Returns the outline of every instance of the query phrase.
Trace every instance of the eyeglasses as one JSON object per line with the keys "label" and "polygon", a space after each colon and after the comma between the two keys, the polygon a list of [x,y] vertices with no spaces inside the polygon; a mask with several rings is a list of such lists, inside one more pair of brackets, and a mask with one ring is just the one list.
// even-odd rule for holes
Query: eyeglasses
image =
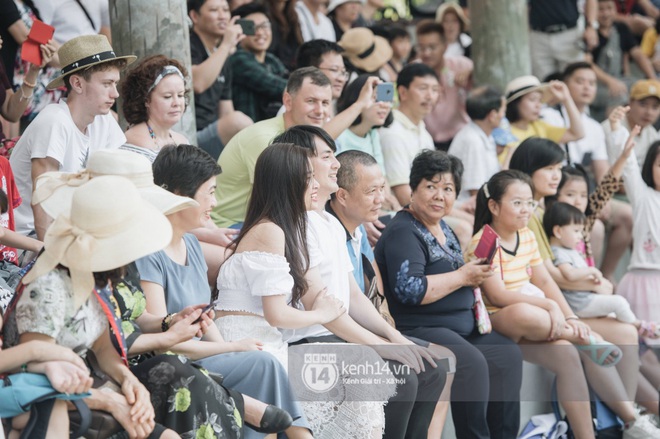
{"label": "eyeglasses", "polygon": [[261,24],[255,26],[255,32],[261,30],[271,31],[272,26],[270,21],[266,21],[262,23],[259,23]]}
{"label": "eyeglasses", "polygon": [[430,52],[434,52],[440,48],[441,46],[436,44],[432,44],[427,46],[417,45],[415,47],[416,52],[422,54],[420,53]]}
{"label": "eyeglasses", "polygon": [[320,71],[321,70],[332,72],[333,76],[341,76],[345,79],[348,79],[349,75],[349,72],[345,69],[340,69],[336,67],[328,68],[319,67]]}
{"label": "eyeglasses", "polygon": [[512,200],[511,199],[510,204],[515,210],[520,211],[524,206],[528,211],[533,211],[538,207],[539,203],[538,201],[534,200],[529,200],[525,201],[521,200]]}

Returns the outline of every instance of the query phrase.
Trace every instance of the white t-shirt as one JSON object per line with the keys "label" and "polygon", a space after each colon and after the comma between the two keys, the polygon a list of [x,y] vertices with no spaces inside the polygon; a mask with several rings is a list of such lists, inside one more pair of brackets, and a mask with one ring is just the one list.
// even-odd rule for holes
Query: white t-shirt
{"label": "white t-shirt", "polygon": [[[634,150],[640,169],[643,165],[648,149],[652,143],[660,139],[660,134],[652,125],[648,125],[642,129],[640,133],[635,139],[635,143]],[[617,137],[611,131],[609,120],[605,120],[602,124],[605,133],[607,150],[609,155],[609,159],[611,166],[619,156],[626,139],[621,140],[617,142]],[[621,127],[625,128],[626,132],[630,133],[630,127],[626,117],[621,121]]]}
{"label": "white t-shirt", "polygon": [[500,171],[500,166],[497,157],[496,145],[492,135],[488,135],[477,125],[473,122],[470,122],[460,130],[454,138],[449,148],[448,153],[454,155],[462,161],[464,166],[464,170],[461,183],[461,191],[458,198],[459,202],[467,200],[470,196],[468,190],[477,190],[496,173]]}
{"label": "white t-shirt", "polygon": [[[582,164],[587,154],[591,154],[591,161],[602,160],[608,160],[608,154],[606,146],[604,130],[598,122],[585,113],[581,113],[581,119],[584,129],[585,134],[583,138],[577,141],[569,142],[568,147],[570,162],[574,164]],[[569,127],[569,119],[565,107],[562,106],[559,111],[553,108],[547,107],[543,109],[541,114],[543,120],[552,125],[562,127]]]}
{"label": "white t-shirt", "polygon": [[380,139],[384,162],[386,177],[388,182],[391,187],[409,183],[410,170],[415,156],[425,149],[435,149],[432,137],[427,130],[423,120],[417,126],[406,116],[396,108],[393,112],[394,121],[388,128],[380,128]]}
{"label": "white t-shirt", "polygon": [[[350,300],[350,289],[349,276],[352,276],[353,267],[349,257],[346,242],[346,232],[340,222],[333,216],[327,212],[308,211],[307,237],[310,262],[310,267],[318,267],[323,284],[327,287],[328,293],[342,301],[347,313],[349,312]],[[321,325],[316,325],[296,330],[280,329],[283,334],[283,338],[288,344],[305,338],[331,335],[331,332]]]}
{"label": "white t-shirt", "polygon": [[[632,155],[626,161],[623,172],[624,185],[633,210],[633,240],[634,244],[628,270],[649,270],[660,271],[660,192],[646,185],[641,176],[641,167]],[[617,131],[608,133],[612,144],[612,151],[618,156],[622,150],[629,133],[625,127],[621,126]]]}
{"label": "white t-shirt", "polygon": [[301,31],[304,42],[306,42],[317,39],[321,39],[333,42],[336,42],[336,36],[332,22],[326,15],[319,12],[317,16],[319,23],[317,24],[312,13],[302,0],[299,0],[295,7],[299,19]]}
{"label": "white t-shirt", "polygon": [[31,204],[32,188],[31,159],[51,157],[60,163],[59,172],[78,172],[86,167],[88,155],[93,151],[118,148],[127,141],[121,129],[111,114],[95,117],[94,121],[87,127],[87,135],[80,132],[73,120],[67,104],[62,100],[60,103],[46,106],[28,127],[17,143],[12,153],[10,160],[16,183],[23,202],[15,212],[16,231],[26,235],[34,229],[34,220]]}
{"label": "white t-shirt", "polygon": [[91,35],[98,34],[102,27],[109,27],[110,23],[108,5],[108,0],[81,0],[82,4],[94,23],[93,27],[81,7],[76,0],[34,0],[35,5],[38,9],[42,20],[55,28],[54,39],[62,44],[73,38],[83,35]]}

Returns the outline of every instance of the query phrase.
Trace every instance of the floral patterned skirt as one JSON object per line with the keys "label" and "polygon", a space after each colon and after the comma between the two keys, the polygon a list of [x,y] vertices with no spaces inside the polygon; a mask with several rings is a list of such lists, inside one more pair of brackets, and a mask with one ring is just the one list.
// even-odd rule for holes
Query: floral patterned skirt
{"label": "floral patterned skirt", "polygon": [[155,412],[156,422],[177,432],[184,439],[200,438],[207,439],[238,439],[243,437],[243,399],[241,394],[223,387],[203,369],[195,365],[186,358],[172,354],[165,354],[150,358],[131,368],[131,370],[150,393]]}

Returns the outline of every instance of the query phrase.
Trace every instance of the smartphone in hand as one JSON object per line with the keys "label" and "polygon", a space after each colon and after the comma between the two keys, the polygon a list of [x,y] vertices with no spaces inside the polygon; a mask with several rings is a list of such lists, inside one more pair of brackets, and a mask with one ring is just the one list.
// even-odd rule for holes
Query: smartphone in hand
{"label": "smartphone in hand", "polygon": [[239,19],[235,22],[240,25],[244,34],[250,36],[252,36],[256,34],[255,23],[253,20],[241,19]]}
{"label": "smartphone in hand", "polygon": [[389,82],[384,83],[376,85],[376,102],[393,102],[394,96],[394,88],[393,83]]}
{"label": "smartphone in hand", "polygon": [[194,324],[201,322],[202,318],[202,316],[210,310],[214,308],[214,303],[212,302],[203,308],[199,318],[196,320],[195,320]]}

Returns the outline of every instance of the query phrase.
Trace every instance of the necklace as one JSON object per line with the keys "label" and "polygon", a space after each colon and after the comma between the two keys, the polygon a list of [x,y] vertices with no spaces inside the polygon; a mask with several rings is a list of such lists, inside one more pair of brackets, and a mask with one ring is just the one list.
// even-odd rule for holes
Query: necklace
{"label": "necklace", "polygon": [[[155,146],[155,151],[158,152],[161,150],[162,146],[158,143],[155,132],[154,132],[153,128],[149,125],[148,121],[146,122],[145,122],[150,136],[154,142]],[[170,140],[174,143],[175,143],[171,133],[168,129],[168,133]]]}

